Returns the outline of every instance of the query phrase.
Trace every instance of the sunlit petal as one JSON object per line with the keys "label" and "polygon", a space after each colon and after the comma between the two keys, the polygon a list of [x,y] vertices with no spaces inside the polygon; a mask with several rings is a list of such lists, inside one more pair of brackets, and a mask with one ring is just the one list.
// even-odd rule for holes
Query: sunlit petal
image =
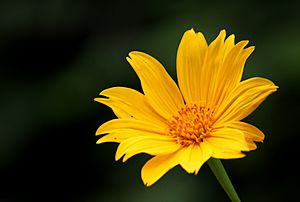
{"label": "sunlit petal", "polygon": [[146,121],[152,122],[161,125],[166,125],[166,120],[162,117],[152,108],[147,100],[144,95],[132,89],[123,87],[114,87],[105,90],[100,93],[101,96],[105,96],[108,98],[95,98],[95,100],[108,106],[112,108],[115,114],[120,118],[133,118]]}
{"label": "sunlit petal", "polygon": [[199,102],[201,99],[200,94],[201,88],[198,86],[202,86],[201,79],[201,73],[203,68],[203,63],[207,49],[207,44],[205,39],[202,33],[195,33],[193,29],[191,29],[184,34],[180,43],[177,54],[177,72],[178,82],[182,93],[187,103],[192,103]]}
{"label": "sunlit petal", "polygon": [[167,172],[178,164],[178,159],[179,155],[178,152],[177,152],[165,155],[159,155],[154,157],[147,162],[143,167],[141,172],[141,176],[143,181],[146,186],[150,186],[156,182],[158,180]]}
{"label": "sunlit petal", "polygon": [[212,150],[208,143],[205,141],[203,142],[200,143],[202,144],[193,144],[187,147],[182,149],[180,152],[181,154],[179,160],[180,165],[189,173],[192,173],[197,174],[201,166],[210,158],[212,154]]}
{"label": "sunlit petal", "polygon": [[254,111],[269,95],[277,90],[277,86],[274,85],[274,83],[267,79],[255,77],[241,82],[224,100],[216,112],[217,121],[216,125],[219,125],[229,121],[238,121],[244,118]]}
{"label": "sunlit petal", "polygon": [[146,97],[151,105],[159,114],[168,119],[174,114],[178,111],[178,109],[184,105],[183,99],[179,90],[176,84],[169,75],[161,64],[157,60],[150,56],[144,53],[140,52],[131,52],[127,59],[139,77],[141,82],[142,87]]}

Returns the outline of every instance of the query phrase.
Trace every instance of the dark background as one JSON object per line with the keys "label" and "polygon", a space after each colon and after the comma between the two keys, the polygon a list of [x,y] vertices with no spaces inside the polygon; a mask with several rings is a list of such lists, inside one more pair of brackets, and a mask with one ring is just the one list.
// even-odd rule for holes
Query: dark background
{"label": "dark background", "polygon": [[246,64],[244,78],[259,76],[271,79],[280,87],[278,92],[269,97],[247,120],[260,128],[267,135],[264,144],[259,144],[258,149],[250,153],[244,159],[223,161],[226,168],[240,196],[243,201],[296,201],[299,197],[299,168],[298,164],[299,132],[298,128],[300,77],[300,35],[299,5],[294,1],[273,1],[269,3],[260,1],[169,1],[134,1],[50,0],[46,1],[28,0],[1,0],[0,5],[0,194],[0,201],[59,201],[114,201],[143,202],[162,201],[166,202],[227,201],[227,197],[208,167],[205,164],[197,176],[189,175],[178,167],[167,173],[160,181],[148,188],[143,185],[140,176],[141,167],[150,157],[146,155],[137,155],[124,164],[113,160],[117,144],[109,144],[96,145],[95,131],[100,124],[114,117],[110,109],[93,101],[101,90],[114,86],[126,86],[141,90],[139,80],[125,59],[129,51],[138,50],[151,54],[163,63],[171,75],[175,78],[175,61],[177,48],[184,31],[193,27],[197,31],[203,32],[209,42],[225,27],[228,34],[236,33],[236,40],[249,39],[251,45],[255,45],[256,49]]}

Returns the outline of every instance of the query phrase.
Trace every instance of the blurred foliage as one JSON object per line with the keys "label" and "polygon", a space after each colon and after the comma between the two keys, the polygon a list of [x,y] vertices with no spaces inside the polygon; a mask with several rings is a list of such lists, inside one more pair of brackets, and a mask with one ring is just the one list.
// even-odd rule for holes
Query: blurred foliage
{"label": "blurred foliage", "polygon": [[30,0],[1,0],[0,5],[0,175],[2,187],[0,193],[0,201],[38,200],[42,201],[62,199],[69,201],[173,201],[225,201],[227,197],[210,171],[205,165],[197,177],[186,174],[180,167],[171,171],[152,187],[148,188],[144,187],[140,178],[140,169],[150,156],[140,155],[131,159],[125,164],[114,161],[115,144],[96,145],[95,131],[100,124],[112,118],[114,114],[106,107],[92,101],[102,89],[113,86],[126,86],[141,90],[138,79],[125,59],[130,50],[139,50],[150,54],[163,63],[175,80],[175,64],[177,47],[184,31],[193,27],[197,31],[202,31],[210,42],[224,27],[229,34],[234,33],[237,41],[247,39],[257,48],[247,62],[244,77],[261,76],[272,80],[280,87],[278,92],[273,95],[252,115],[246,119],[261,129],[266,133],[265,143],[259,145],[257,150],[248,154],[246,158],[238,160],[224,161],[225,166],[243,201],[289,201],[297,199],[298,174],[299,166],[292,162],[296,162],[299,136],[297,127],[300,98],[299,94],[300,58],[300,25],[297,1],[274,2],[262,1],[146,1],[127,1],[61,0],[44,1]]}

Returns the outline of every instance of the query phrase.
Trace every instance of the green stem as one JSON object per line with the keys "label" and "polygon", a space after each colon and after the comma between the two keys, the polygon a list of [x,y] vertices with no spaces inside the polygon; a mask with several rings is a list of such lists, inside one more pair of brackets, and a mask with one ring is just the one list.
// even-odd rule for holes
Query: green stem
{"label": "green stem", "polygon": [[207,161],[207,162],[209,166],[213,172],[219,182],[230,199],[234,202],[239,202],[241,201],[238,196],[227,174],[224,167],[219,159],[211,158]]}

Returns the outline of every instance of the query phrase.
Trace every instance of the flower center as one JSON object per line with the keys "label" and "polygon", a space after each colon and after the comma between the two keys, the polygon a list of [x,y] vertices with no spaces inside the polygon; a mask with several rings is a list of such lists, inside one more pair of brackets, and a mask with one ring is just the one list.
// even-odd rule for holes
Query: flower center
{"label": "flower center", "polygon": [[177,143],[182,145],[187,146],[193,143],[197,143],[199,144],[209,135],[212,130],[212,126],[214,118],[214,109],[201,105],[194,104],[190,105],[186,105],[179,110],[177,115],[172,116],[168,123],[167,135],[177,138]]}

